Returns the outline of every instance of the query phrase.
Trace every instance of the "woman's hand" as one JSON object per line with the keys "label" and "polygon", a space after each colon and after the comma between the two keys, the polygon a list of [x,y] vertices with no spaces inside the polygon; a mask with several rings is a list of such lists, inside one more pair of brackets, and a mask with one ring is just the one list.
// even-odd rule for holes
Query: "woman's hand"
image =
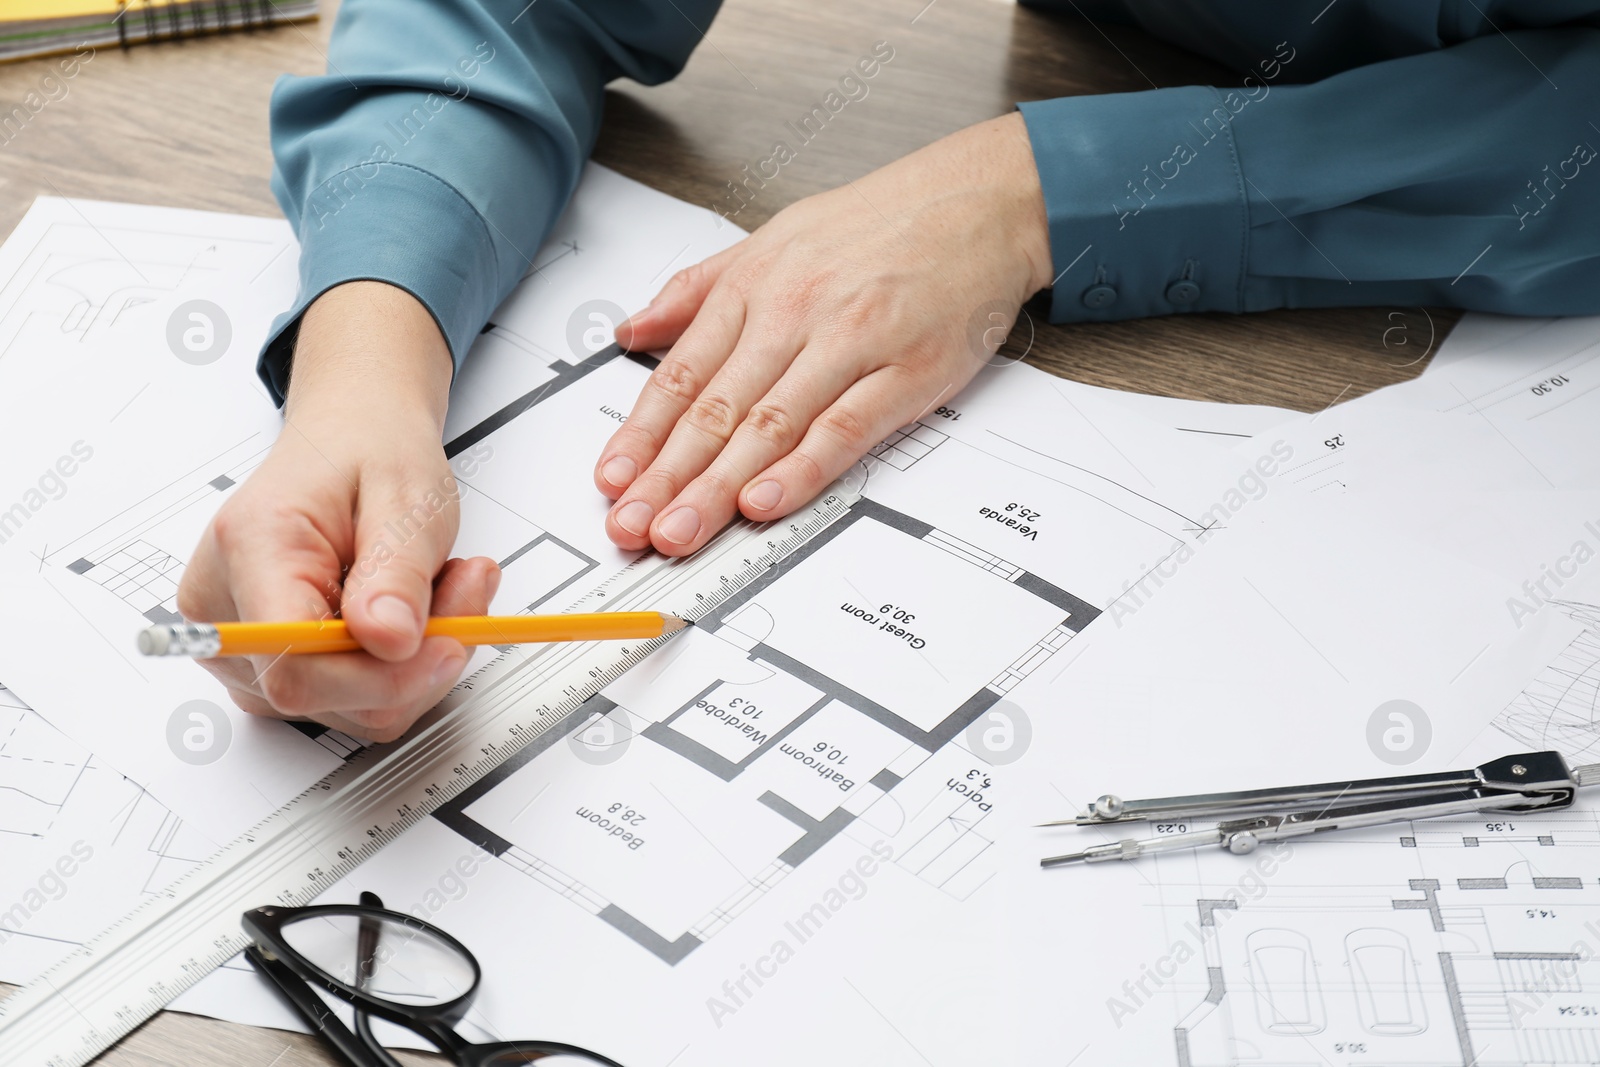
{"label": "woman's hand", "polygon": [[739,512],[756,521],[778,518],[803,505],[895,429],[915,421],[963,388],[1002,340],[1024,299],[1051,282],[1048,230],[1042,194],[1022,117],[1015,113],[958,132],[842,188],[795,203],[743,242],[675,276],[649,306],[618,329],[618,339],[632,350],[672,349],[651,377],[623,427],[611,438],[595,468],[596,485],[616,501],[607,518],[607,533],[620,547],[682,555],[695,551]]}
{"label": "woman's hand", "polygon": [[421,636],[428,615],[484,614],[499,582],[499,569],[491,559],[448,559],[459,523],[458,490],[443,453],[440,437],[452,366],[444,341],[426,308],[401,290],[377,282],[356,282],[333,288],[308,309],[302,322],[282,433],[269,455],[216,515],[187,568],[177,596],[181,614],[194,621],[295,620],[342,616],[364,651],[332,654],[202,660],[244,710],[257,714],[310,719],[373,741],[394,740],[453,686],[467,662],[468,650],[451,638]]}

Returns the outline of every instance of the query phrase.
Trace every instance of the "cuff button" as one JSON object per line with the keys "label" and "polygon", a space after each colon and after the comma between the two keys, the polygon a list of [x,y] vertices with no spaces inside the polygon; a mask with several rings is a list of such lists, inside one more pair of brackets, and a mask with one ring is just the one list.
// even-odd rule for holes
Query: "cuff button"
{"label": "cuff button", "polygon": [[1091,310],[1099,310],[1109,307],[1117,301],[1118,297],[1117,290],[1109,285],[1094,285],[1082,294],[1082,303]]}
{"label": "cuff button", "polygon": [[1169,286],[1165,293],[1166,299],[1171,303],[1178,306],[1188,306],[1194,304],[1200,296],[1200,287],[1194,282],[1187,280],[1180,280]]}

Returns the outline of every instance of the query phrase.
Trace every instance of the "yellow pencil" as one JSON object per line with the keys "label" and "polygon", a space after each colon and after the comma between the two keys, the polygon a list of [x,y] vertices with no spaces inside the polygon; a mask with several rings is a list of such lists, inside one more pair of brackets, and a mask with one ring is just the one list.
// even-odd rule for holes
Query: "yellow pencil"
{"label": "yellow pencil", "polygon": [[[138,634],[138,651],[149,656],[183,655],[198,658],[223,656],[300,654],[351,651],[361,648],[341,619],[288,622],[180,623],[152,626]],[[501,645],[521,643],[653,638],[678,631],[690,624],[675,616],[652,611],[572,614],[450,617],[430,617],[424,630],[427,636],[450,636],[466,645]]]}

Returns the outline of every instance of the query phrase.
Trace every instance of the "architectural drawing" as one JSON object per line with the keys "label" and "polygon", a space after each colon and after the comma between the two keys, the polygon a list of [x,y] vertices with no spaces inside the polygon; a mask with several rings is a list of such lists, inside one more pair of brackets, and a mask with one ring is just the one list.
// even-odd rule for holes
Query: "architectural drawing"
{"label": "architectural drawing", "polygon": [[150,330],[149,321],[135,321],[139,307],[218,277],[241,261],[259,264],[293,244],[283,224],[254,226],[255,233],[233,226],[226,232],[159,232],[113,222],[92,223],[82,212],[50,221],[0,288],[0,357],[26,328],[44,330],[61,340],[84,344],[116,331]]}
{"label": "architectural drawing", "polygon": [[187,556],[206,524],[230,491],[260,463],[270,445],[259,433],[246,436],[184,477],[103,520],[80,537],[51,546],[44,559],[96,584],[123,600],[132,610],[152,622],[169,622],[178,618],[175,599]]}
{"label": "architectural drawing", "polygon": [[[260,434],[250,434],[182,478],[107,519],[82,536],[51,547],[45,558],[105,588],[153,623],[178,620],[175,598],[189,551],[224,500],[260,463],[271,444]],[[446,446],[447,456],[455,460],[463,495],[464,524],[469,541],[478,512],[495,513],[483,525],[507,527],[512,538],[495,555],[506,573],[505,586],[523,599],[507,612],[529,611],[557,597],[599,566],[598,560],[549,531],[473,491],[475,481],[466,472],[474,458],[471,450],[501,425],[525,413],[620,355],[614,346],[579,364],[550,361],[547,376],[540,384]]]}
{"label": "architectural drawing", "polygon": [[[101,521],[81,536],[51,546],[43,558],[115,595],[132,612],[155,624],[179,620],[176,596],[191,547],[197,543],[212,515],[264,458],[271,443],[255,432],[201,463],[183,477]],[[621,355],[614,345],[582,364],[551,361],[547,380],[447,447],[459,475],[465,528],[459,547],[462,554],[486,553],[498,559],[504,575],[496,610],[511,614],[563,606],[601,564],[589,550],[526,518],[527,510],[506,507],[502,500],[475,486],[478,461],[493,452],[480,445],[496,428],[527,412]],[[313,723],[284,723],[343,760],[361,750],[361,742]],[[646,369],[621,359],[641,377]],[[394,538],[407,536],[406,529],[395,529]]]}
{"label": "architectural drawing", "polygon": [[1493,722],[1499,730],[1531,750],[1556,749],[1576,764],[1600,762],[1600,606],[1564,602],[1556,605],[1585,629]]}
{"label": "architectural drawing", "polygon": [[[1190,930],[1198,950],[1173,983],[1181,1008],[1172,1033],[1177,1067],[1232,1067],[1305,1063],[1504,1067],[1600,1063],[1600,881],[1593,862],[1600,849],[1600,810],[1582,800],[1572,808],[1524,818],[1509,814],[1416,821],[1292,846],[1293,860],[1270,873],[1255,892],[1240,893],[1237,864],[1189,856],[1166,870],[1188,872],[1160,888],[1171,928]],[[1529,750],[1555,748],[1575,764],[1600,759],[1596,698],[1600,656],[1600,609],[1570,602],[1561,607],[1585,628],[1493,722],[1495,728]],[[1194,879],[1192,871],[1224,872],[1233,876]]]}
{"label": "architectural drawing", "polygon": [[[162,888],[214,852],[217,845],[196,833],[142,789],[54,729],[10,691],[0,686],[0,889],[9,908],[0,912],[0,980],[22,981]],[[65,890],[43,893],[38,887],[46,871],[60,875],[63,859],[97,873],[95,900],[65,900]]]}
{"label": "architectural drawing", "polygon": [[180,622],[181,616],[176,609],[176,593],[182,578],[183,564],[174,556],[140,539],[136,539],[117,548],[98,563],[83,556],[68,566],[70,570],[89,577],[125,601],[152,623]]}
{"label": "architectural drawing", "polygon": [[[1020,775],[985,746],[994,726],[1029,698],[1020,684],[1061,670],[1082,630],[1155,565],[1209,529],[1206,449],[1033,371],[1019,366],[992,375],[875,448],[862,499],[785,562],[695,618],[695,623],[482,783],[339,886],[377,889],[393,904],[422,900],[493,965],[498,996],[542,1003],[580,1041],[592,1025],[615,1031],[615,1011],[526,951],[528,931],[554,932],[571,957],[603,964],[643,1014],[617,1052],[628,1063],[712,1034],[721,1019],[693,1009],[787,920],[812,933],[816,907],[872,841],[885,873],[847,923],[913,917],[921,905],[952,918],[986,909]],[[86,492],[32,520],[28,540],[49,550],[16,583],[71,642],[11,635],[18,688],[43,694],[50,718],[79,739],[109,738],[120,766],[185,818],[181,826],[133,793],[134,822],[105,857],[128,855],[84,878],[132,892],[161,881],[207,849],[192,836],[197,827],[222,840],[323,773],[341,753],[337,738],[281,726],[237,716],[225,761],[198,767],[176,759],[155,724],[214,683],[190,664],[143,662],[127,651],[125,635],[164,612],[204,524],[262,458],[278,427],[257,396],[226,407],[176,455],[152,446],[170,439],[191,374],[168,390],[101,390],[106,415],[127,411],[94,445],[123,478],[103,501]],[[628,272],[642,293],[704,248],[639,241],[660,214],[604,208],[625,255],[586,235],[573,254],[547,259],[500,309],[456,383],[446,446],[463,495],[458,553],[500,560],[506,572],[496,610],[560,610],[636,560],[607,541],[589,461],[627,416],[649,367],[612,351],[587,356],[568,331],[595,297],[637,307],[611,283]],[[73,893],[29,919],[5,950],[48,936],[67,938],[67,907],[96,901],[123,912],[110,893]],[[492,852],[459,905],[439,879],[474,851],[468,841]],[[517,939],[492,931],[502,898],[521,915]],[[833,957],[816,948],[799,967],[821,968]],[[844,922],[827,931],[845,961]],[[46,863],[28,860],[18,871],[34,879]],[[851,1021],[824,1013],[815,1031]],[[124,464],[132,455],[153,456],[150,468]]]}
{"label": "architectural drawing", "polygon": [[[1344,885],[1271,884],[1257,899],[1199,897],[1189,903],[1188,929],[1200,932],[1201,950],[1180,980],[1186,1008],[1172,1030],[1177,1067],[1242,1067],[1246,1064],[1375,1063],[1398,1066],[1527,1067],[1600,1062],[1600,937],[1600,884],[1586,860],[1599,841],[1591,812],[1548,835],[1561,840],[1527,850],[1513,835],[1474,836],[1472,823],[1454,828],[1456,838],[1479,837],[1477,849],[1433,854],[1429,867],[1481,873],[1448,877],[1400,877],[1404,863],[1376,862],[1384,876]],[[1397,856],[1406,844],[1391,838],[1386,846],[1367,845],[1362,852],[1364,867],[1381,846]]]}
{"label": "architectural drawing", "polygon": [[[566,419],[581,418],[598,449],[623,416],[655,361],[625,353],[613,344],[580,361],[555,358],[509,335],[501,343],[521,345],[522,375],[536,379],[530,388],[445,443],[462,491],[462,533],[456,553],[487,555],[499,561],[503,576],[495,610],[508,613],[559,610],[633,557],[612,547],[603,535],[604,498],[581,482],[585,471],[577,464],[558,471],[539,464],[535,470],[494,460],[496,456],[539,455],[582,447],[572,443],[558,444]],[[526,417],[561,394],[560,418]],[[550,510],[550,500],[589,500],[593,508]],[[491,322],[484,336],[488,339],[506,331]],[[559,489],[548,482],[552,478],[564,479]]]}
{"label": "architectural drawing", "polygon": [[[963,732],[1100,613],[1097,607],[984,548],[870,498],[862,498],[847,514],[576,712],[565,729],[540,739],[436,814],[442,822],[541,885],[594,915],[666,963],[674,965],[729,924],[859,818],[898,837],[901,866],[956,897],[964,897],[986,878],[989,765],[962,744]],[[912,426],[885,444],[895,471],[907,472],[954,446],[933,427]]]}
{"label": "architectural drawing", "polygon": [[[1098,616],[1140,559],[1157,560],[1206,533],[1206,524],[1153,496],[1151,482],[1131,486],[1081,460],[1055,436],[1073,408],[1018,419],[986,420],[982,408],[945,409],[890,436],[865,466],[866,493],[839,519],[572,714],[564,730],[543,736],[436,814],[445,825],[661,962],[674,965],[717,936],[852,826],[892,840],[899,867],[958,901],[971,895],[995,870],[993,810],[1005,776],[967,737],[1019,681],[1040,668]],[[574,368],[554,360],[549,380],[451,442],[452,453],[543,455],[576,432],[592,435],[596,454],[622,414],[609,398],[638,389],[646,367],[603,353]],[[515,467],[490,459],[468,481],[481,505],[501,512],[491,556],[519,543],[516,516],[536,514],[541,498],[593,498],[588,471]],[[593,517],[562,538],[616,571],[618,557],[596,541],[606,502],[596,499]],[[565,416],[562,427],[525,414],[557,388]],[[994,411],[1003,411],[1026,382],[995,379]]]}
{"label": "architectural drawing", "polygon": [[39,838],[49,834],[89,763],[84,753],[54,730],[5,688],[0,686],[0,834]]}

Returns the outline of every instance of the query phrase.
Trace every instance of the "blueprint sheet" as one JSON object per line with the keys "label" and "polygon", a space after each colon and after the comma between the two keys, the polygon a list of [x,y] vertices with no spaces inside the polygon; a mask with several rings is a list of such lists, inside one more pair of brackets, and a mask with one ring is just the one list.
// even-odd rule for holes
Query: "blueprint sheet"
{"label": "blueprint sheet", "polygon": [[[460,929],[482,953],[487,981],[472,1020],[493,1034],[531,1025],[635,1063],[811,1062],[841,1041],[872,1063],[921,1062],[874,1009],[882,991],[851,987],[862,961],[901,961],[919,945],[876,932],[920,916],[987,914],[1002,856],[1000,837],[1021,815],[1007,800],[1010,778],[1047,710],[1021,707],[1010,696],[1030,679],[1059,672],[1077,643],[1116,626],[1106,615],[1158,561],[1203,544],[1230,520],[1224,498],[1243,472],[1236,461],[1217,461],[1183,431],[1159,426],[1024,367],[989,370],[942,415],[891,439],[866,468],[863,498],[839,521],[575,713],[571,735],[543,738],[336,888],[330,899],[372,889],[390,903]],[[972,995],[964,1009],[986,1017],[989,997],[924,966],[896,967],[897,982],[921,1005]],[[988,1025],[968,1028],[966,1050],[996,1038]],[[498,921],[524,933],[494,933]]]}
{"label": "blueprint sheet", "polygon": [[[888,438],[853,476],[864,500],[780,573],[754,586],[587,708],[565,736],[532,750],[401,847],[404,870],[433,873],[427,892],[390,891],[391,903],[427,914],[476,886],[498,879],[527,912],[574,931],[571,945],[547,944],[566,959],[618,960],[618,981],[645,997],[688,988],[675,967],[711,968],[745,948],[731,921],[822,876],[817,856],[856,847],[846,831],[868,807],[908,810],[883,847],[916,867],[918,884],[962,898],[991,876],[992,837],[978,824],[992,807],[973,745],[1009,751],[1008,731],[1027,728],[1001,705],[1006,691],[1057,655],[1147,568],[1226,525],[1226,513],[1206,515],[1214,484],[1239,477],[1224,450],[1023,366],[995,368],[959,401]],[[73,473],[8,533],[0,576],[13,620],[0,675],[30,702],[31,749],[60,746],[86,767],[115,752],[102,789],[61,805],[95,803],[114,827],[131,792],[156,829],[98,844],[64,897],[89,918],[75,924],[49,890],[13,944],[70,946],[350,754],[349,738],[227,712],[227,700],[194,664],[136,659],[130,636],[149,621],[169,619],[186,554],[211,514],[260,459],[279,427],[250,370],[256,345],[293,285],[293,251],[279,222],[43,200],[4,252],[17,288],[0,366],[3,395],[50,398],[16,411],[15,497],[82,441]],[[606,243],[615,215],[673,204],[596,170],[575,205],[611,227],[573,225],[495,316],[453,408],[450,448],[466,491],[458,552],[491,554],[507,569],[496,610],[558,609],[632,559],[606,543],[587,465],[637,395],[649,365],[588,342],[590,292],[636,308],[674,265],[738,238],[698,209],[678,209],[683,239]],[[177,360],[152,329],[198,298],[224,309],[240,342],[209,365]],[[215,762],[192,763],[171,743],[173,715],[195,700],[225,711],[228,738]],[[61,823],[38,851],[59,857],[79,844]],[[8,976],[26,977],[50,950],[20,950]],[[182,828],[182,847],[151,849],[160,825]],[[83,261],[116,281],[64,284]],[[652,1058],[664,1036],[639,1029],[633,1054]],[[652,820],[630,848],[612,831]],[[50,865],[22,856],[18,868],[36,879]],[[166,286],[128,293],[131,272]],[[97,872],[125,864],[145,877],[110,878]],[[442,832],[443,853],[414,845]],[[258,1007],[209,1008],[260,1019]],[[960,793],[944,783],[973,771]]]}
{"label": "blueprint sheet", "polygon": [[[1536,746],[1521,708],[1549,699],[1568,662],[1596,644],[1583,616],[1559,609],[1518,620],[1504,608],[1520,577],[1511,544],[1537,552],[1516,530],[1480,565],[1397,528],[1390,516],[1349,500],[1292,493],[1272,482],[1222,533],[1108,600],[1089,627],[976,694],[986,709],[950,742],[929,751],[948,726],[928,716],[956,665],[934,660],[942,677],[909,674],[916,704],[887,704],[872,679],[848,672],[849,653],[784,628],[803,604],[785,584],[829,587],[816,553],[595,698],[610,724],[520,759],[329,893],[341,900],[365,888],[483,941],[487,980],[477,1023],[500,1034],[534,1017],[628,1060],[706,1064],[812,1062],[845,1045],[861,1062],[957,1064],[985,1057],[1025,1063],[1194,1064],[1399,1062],[1464,1064],[1437,961],[1444,950],[1493,970],[1495,952],[1543,951],[1575,929],[1455,949],[1412,936],[1434,927],[1422,883],[1517,886],[1521,911],[1540,902],[1533,888],[1600,884],[1577,872],[1592,817],[1576,813],[1553,828],[1495,819],[1409,825],[1232,856],[1213,851],[1138,863],[1040,872],[1038,858],[1106,839],[1092,831],[1031,831],[1107,790],[1135,796],[1395,773],[1371,741],[1396,709],[1426,735],[1408,770],[1445,769]],[[494,927],[513,909],[540,944],[581,969],[550,975]],[[899,477],[867,490],[873,508],[831,544],[896,506]],[[1299,1009],[1313,960],[1320,1009]],[[1556,848],[1519,873],[1514,849]],[[1477,836],[1497,844],[1464,844],[1450,867],[1440,844]],[[894,566],[849,576],[898,582]],[[1443,922],[1462,906],[1440,890]],[[636,851],[613,835],[617,826],[643,841]],[[1436,1022],[1425,1038],[1414,1026],[1426,1011]],[[1019,603],[989,625],[1025,618]],[[615,994],[599,1000],[583,995],[595,983]],[[1371,974],[1349,978],[1350,958]]]}
{"label": "blueprint sheet", "polygon": [[[6,461],[1,470],[0,570],[63,586],[33,586],[71,620],[56,648],[10,679],[17,690],[35,689],[55,713],[53,724],[11,691],[0,690],[0,978],[22,982],[141,902],[356,748],[352,740],[318,728],[257,721],[238,713],[199,673],[167,672],[183,701],[205,699],[227,723],[223,757],[208,768],[175,760],[156,683],[128,644],[136,627],[171,617],[184,560],[210,513],[262,456],[282,424],[250,370],[272,317],[294,292],[295,245],[283,221],[47,198],[40,199],[0,252],[0,375]],[[603,347],[595,329],[644,304],[672,271],[724,248],[742,235],[717,217],[593,166],[519,290],[498,311],[455,387],[451,429],[477,412],[480,422]],[[525,525],[505,610],[514,612],[561,590],[592,565]],[[293,1026],[292,1018],[242,970],[223,970],[174,1005],[258,1022]],[[210,303],[211,326],[232,337],[210,363],[181,360],[165,333],[197,300]],[[105,661],[87,673],[73,654],[73,642],[94,643]],[[233,791],[215,784],[243,765],[250,785]],[[195,817],[185,822],[156,797],[171,795]],[[94,752],[118,751],[115,767]]]}
{"label": "blueprint sheet", "polygon": [[[1030,1018],[1055,1020],[1032,1031],[1032,1053],[1083,1054],[1082,1062],[1235,1066],[1246,1064],[1593,1064],[1600,1043],[1593,958],[1600,900],[1592,859],[1600,827],[1592,801],[1567,811],[1529,819],[1493,815],[1416,822],[1268,845],[1252,856],[1234,857],[1214,848],[1141,862],[1032,872],[1026,861],[1124,836],[1152,836],[1194,828],[1180,823],[1023,833],[998,889],[1013,923],[1003,956],[1030,980],[1018,993]],[[1568,584],[1565,601],[1528,615],[1507,610],[1523,579],[1510,546],[1535,547],[1516,530],[1496,533],[1498,575],[1452,554],[1480,537],[1459,528],[1453,541],[1396,534],[1396,514],[1356,503],[1351,492],[1335,502],[1286,495],[1271,519],[1218,541],[1129,625],[1124,642],[1095,644],[1056,684],[1019,689],[1016,698],[1068,702],[1087,709],[1055,748],[1056,762],[1027,783],[1041,818],[1077,811],[1102,791],[1134,797],[1467,767],[1514,752],[1557,747],[1578,762],[1594,760],[1600,619],[1593,582]],[[1280,560],[1326,536],[1327,586],[1313,590]],[[1559,508],[1553,500],[1544,519],[1574,525],[1594,497]],[[1145,725],[1140,746],[1125,745],[1131,720]],[[1484,514],[1463,506],[1452,515],[1459,525]],[[1384,545],[1387,559],[1354,546]],[[1074,1007],[1051,1017],[1050,1002]]]}
{"label": "blueprint sheet", "polygon": [[[1003,760],[1025,723],[1003,704],[1007,690],[1051,661],[1143,572],[1177,546],[1199,544],[1225,517],[1202,514],[1219,474],[1233,473],[1220,450],[1209,464],[1189,439],[1024,368],[997,369],[936,421],[895,434],[862,469],[865,499],[769,581],[758,582],[591,703],[571,725],[573,737],[551,736],[397,845],[399,869],[426,882],[387,884],[379,871],[361,877],[392,904],[449,923],[467,915],[451,903],[518,918],[543,953],[607,970],[606,986],[667,1008],[696,992],[684,975],[726,967],[766,926],[734,923],[745,912],[769,917],[797,893],[826,891],[837,856],[859,846],[868,808],[889,825],[869,838],[916,873],[902,888],[966,897],[993,875],[989,762],[973,746]],[[564,388],[485,438],[497,457],[536,456],[555,448],[543,435],[609,423],[591,416],[628,401],[645,368],[614,356]],[[509,512],[536,515],[540,499],[575,490],[555,467],[489,462],[464,481]],[[594,993],[566,966],[543,975],[564,1034],[612,1048],[609,1013],[593,1014]],[[575,509],[594,526],[562,526],[561,541],[600,556],[598,515]],[[632,1058],[649,1060],[680,1027],[633,1030]],[[501,988],[515,1005],[529,990],[521,973],[506,975]],[[511,1033],[487,999],[478,1022],[489,1032]],[[679,1016],[697,1030],[716,1025],[702,1010]]]}
{"label": "blueprint sheet", "polygon": [[[1469,514],[1471,485],[1441,481],[1433,507],[1388,512],[1375,500],[1451,468],[1452,451],[1371,463],[1371,494],[1344,478],[1334,412],[1276,427],[1272,409],[1222,411],[1120,398],[1014,366],[990,368],[952,404],[891,436],[850,477],[861,498],[845,516],[484,780],[328,892],[329,901],[367,891],[455,932],[484,959],[484,991],[468,1023],[481,1035],[549,1037],[593,1046],[629,1064],[966,1063],[984,1060],[1112,1064],[1459,1062],[1464,1032],[1485,1049],[1499,1023],[1456,1020],[1494,1007],[1487,973],[1575,933],[1555,918],[1541,940],[1444,940],[1454,893],[1483,892],[1500,876],[1524,913],[1578,877],[1558,862],[1492,874],[1481,850],[1446,864],[1426,824],[1333,845],[1318,841],[1248,859],[1209,854],[1042,873],[1035,861],[1072,843],[1028,828],[1110,790],[1136,795],[1382,773],[1371,717],[1396,699],[1425,711],[1428,740],[1413,769],[1444,768],[1521,745],[1588,644],[1581,584],[1564,607],[1514,617],[1503,606],[1542,547],[1539,523],[1436,543],[1428,514]],[[173,254],[127,254],[141,226],[235,250],[203,286],[181,271],[168,289],[123,305],[43,287],[10,304],[0,396],[84,394],[82,425],[19,408],[10,500],[81,440],[93,453],[0,550],[2,594],[31,625],[5,631],[0,676],[36,709],[9,708],[28,748],[92,767],[113,753],[94,798],[113,828],[130,794],[151,805],[141,819],[181,829],[169,854],[125,834],[79,865],[61,900],[42,890],[28,928],[65,944],[93,932],[69,911],[119,910],[150,882],[101,880],[99,869],[168,870],[192,861],[349,754],[350,739],[232,714],[222,758],[195,766],[168,744],[171,716],[189,700],[227,701],[194,664],[138,661],[126,652],[134,630],[168,612],[187,548],[278,430],[250,372],[264,291],[293,287],[286,229],[263,221],[45,201],[0,257],[13,277],[49,250],[48,230],[87,216],[68,257],[102,240],[150,274]],[[460,549],[506,563],[498,610],[557,610],[631,559],[604,542],[589,461],[631,405],[649,366],[588,342],[590,292],[635,308],[676,262],[699,258],[737,236],[688,208],[682,235],[637,247],[560,234],[485,334],[481,376],[460,383],[449,432],[465,493]],[[244,347],[200,368],[135,339],[191,298],[228,308]],[[271,1012],[247,972],[223,971],[189,998],[194,1009],[266,1020]],[[606,205],[665,212],[661,197],[592,170]],[[77,844],[60,821],[25,884]],[[1525,825],[1459,834],[1531,850]],[[1471,458],[1504,446],[1492,428],[1460,433]],[[1413,426],[1472,420],[1415,402]],[[1358,916],[1351,930],[1300,914],[1313,905]],[[1495,491],[1542,493],[1508,465]],[[1506,1063],[1558,1062],[1545,1043]],[[633,290],[607,291],[625,259]]]}
{"label": "blueprint sheet", "polygon": [[[1293,446],[1297,456],[1277,488],[1291,493],[1337,495],[1354,488],[1374,492],[1386,486],[1398,505],[1425,512],[1436,492],[1581,490],[1600,485],[1600,449],[1594,448],[1593,429],[1600,417],[1600,318],[1512,319],[1469,314],[1446,340],[1427,374],[1273,427],[1272,432]],[[1252,446],[1245,440],[1237,448],[1245,455]]]}
{"label": "blueprint sheet", "polygon": [[[1040,872],[1037,858],[1105,839],[1091,831],[1030,831],[1107,790],[1135,796],[1461,767],[1519,750],[1553,747],[1596,761],[1600,589],[1575,578],[1531,615],[1509,606],[1600,510],[1584,492],[1550,492],[1495,429],[1474,415],[1399,408],[1370,425],[1390,434],[1354,486],[1315,492],[1340,471],[1314,470],[1344,446],[1319,418],[1242,446],[1235,459],[1280,455],[1271,475],[1218,483],[1194,521],[1223,528],[1196,553],[1184,546],[1098,590],[1096,621],[1016,681],[960,739],[906,775],[891,766],[887,794],[859,808],[823,849],[788,852],[800,865],[763,867],[755,831],[735,809],[693,807],[684,768],[660,748],[763,791],[756,801],[781,812],[805,794],[749,752],[730,667],[708,672],[699,647],[610,688],[592,745],[625,763],[646,756],[648,792],[622,774],[613,793],[592,793],[587,760],[552,748],[414,832],[411,852],[384,854],[331,896],[372,888],[467,931],[510,908],[625,994],[596,1005],[539,972],[509,942],[490,951],[480,1025],[505,1033],[529,994],[583,1039],[665,1063],[805,1062],[846,1049],[862,1062],[946,1064],[993,1057],[1021,1063],[1144,1064],[1590,1064],[1600,1037],[1590,964],[1600,927],[1600,886],[1587,855],[1600,841],[1592,804],[1537,821],[1491,818],[1422,822],[1271,847],[1250,858],[1205,851],[1148,862]],[[604,817],[648,820],[685,817],[705,846],[693,873],[670,872],[635,896],[584,843]],[[738,605],[715,633],[788,676],[781,578],[750,621]],[[1043,386],[1006,399],[1013,420],[967,442],[981,448],[1048,422]],[[682,934],[686,894],[724,876],[734,891]],[[777,752],[825,766],[843,722]],[[649,1036],[618,1030],[613,1007],[623,1001]],[[1028,732],[1020,759],[988,746]],[[871,690],[850,680],[846,707],[865,707]],[[867,498],[889,504],[898,482],[880,482]],[[530,880],[563,905],[525,895]]]}
{"label": "blueprint sheet", "polygon": [[[1418,382],[1384,391],[1275,430],[1297,450],[1265,499],[1164,588],[1115,643],[1096,642],[1058,679],[1030,679],[1013,697],[1087,709],[1060,729],[1049,768],[1023,782],[1041,820],[1078,810],[1101,792],[1148,796],[1472,766],[1514,752],[1556,748],[1574,764],[1600,762],[1600,497],[1591,467],[1600,398],[1585,382],[1598,336],[1594,320],[1521,322],[1468,318],[1467,347]],[[1019,831],[997,890],[1000,911],[1026,919],[986,923],[988,952],[1018,969],[1018,1016],[1036,1021],[1022,1059],[1217,1067],[1257,1064],[1538,1065],[1600,1063],[1600,885],[1592,861],[1600,841],[1600,805],[1585,797],[1572,809],[1532,819],[1491,815],[1416,822],[1272,845],[1243,858],[1212,850],[1039,874],[1028,861],[1123,835],[1152,836],[1195,828],[1176,823],[1108,830]],[[1131,748],[1129,720],[1146,726]],[[948,965],[980,967],[976,953]]]}
{"label": "blueprint sheet", "polygon": [[[0,915],[0,982],[25,983],[214,852],[216,843],[192,830],[142,788],[57,731],[8,690],[0,686],[0,899],[8,903]],[[171,1007],[266,1025],[299,1029],[300,1024],[256,978],[242,959],[236,959],[175,1001]]]}
{"label": "blueprint sheet", "polygon": [[[176,618],[175,594],[189,553],[213,513],[263,457],[283,425],[252,370],[273,314],[293,299],[296,253],[287,223],[275,220],[41,198],[0,253],[0,394],[9,400],[2,499],[18,503],[0,516],[0,582],[5,582],[10,629],[29,647],[13,649],[17,669],[0,675],[56,727],[90,749],[118,751],[118,768],[175,809],[198,831],[221,843],[330,770],[355,749],[339,734],[256,719],[233,709],[222,688],[182,664],[140,659],[130,643],[139,626]],[[458,475],[473,470],[458,551],[509,561],[496,611],[558,608],[629,559],[606,543],[600,523],[605,503],[591,488],[585,466],[494,457],[496,442],[465,439],[461,418],[486,427],[575,382],[594,404],[568,426],[544,422],[546,457],[564,430],[573,455],[595,453],[632,402],[646,369],[625,359],[586,379],[616,317],[643,305],[672,270],[735,242],[741,234],[720,219],[593,166],[580,192],[522,283],[481,334],[453,395],[450,434]],[[214,707],[217,758],[206,763],[180,759],[164,724],[191,700]],[[169,334],[185,329],[198,305],[232,341],[205,363],[178,357]],[[514,476],[519,490],[556,518],[546,525],[498,491],[499,480]],[[92,670],[78,657],[92,647]]]}

